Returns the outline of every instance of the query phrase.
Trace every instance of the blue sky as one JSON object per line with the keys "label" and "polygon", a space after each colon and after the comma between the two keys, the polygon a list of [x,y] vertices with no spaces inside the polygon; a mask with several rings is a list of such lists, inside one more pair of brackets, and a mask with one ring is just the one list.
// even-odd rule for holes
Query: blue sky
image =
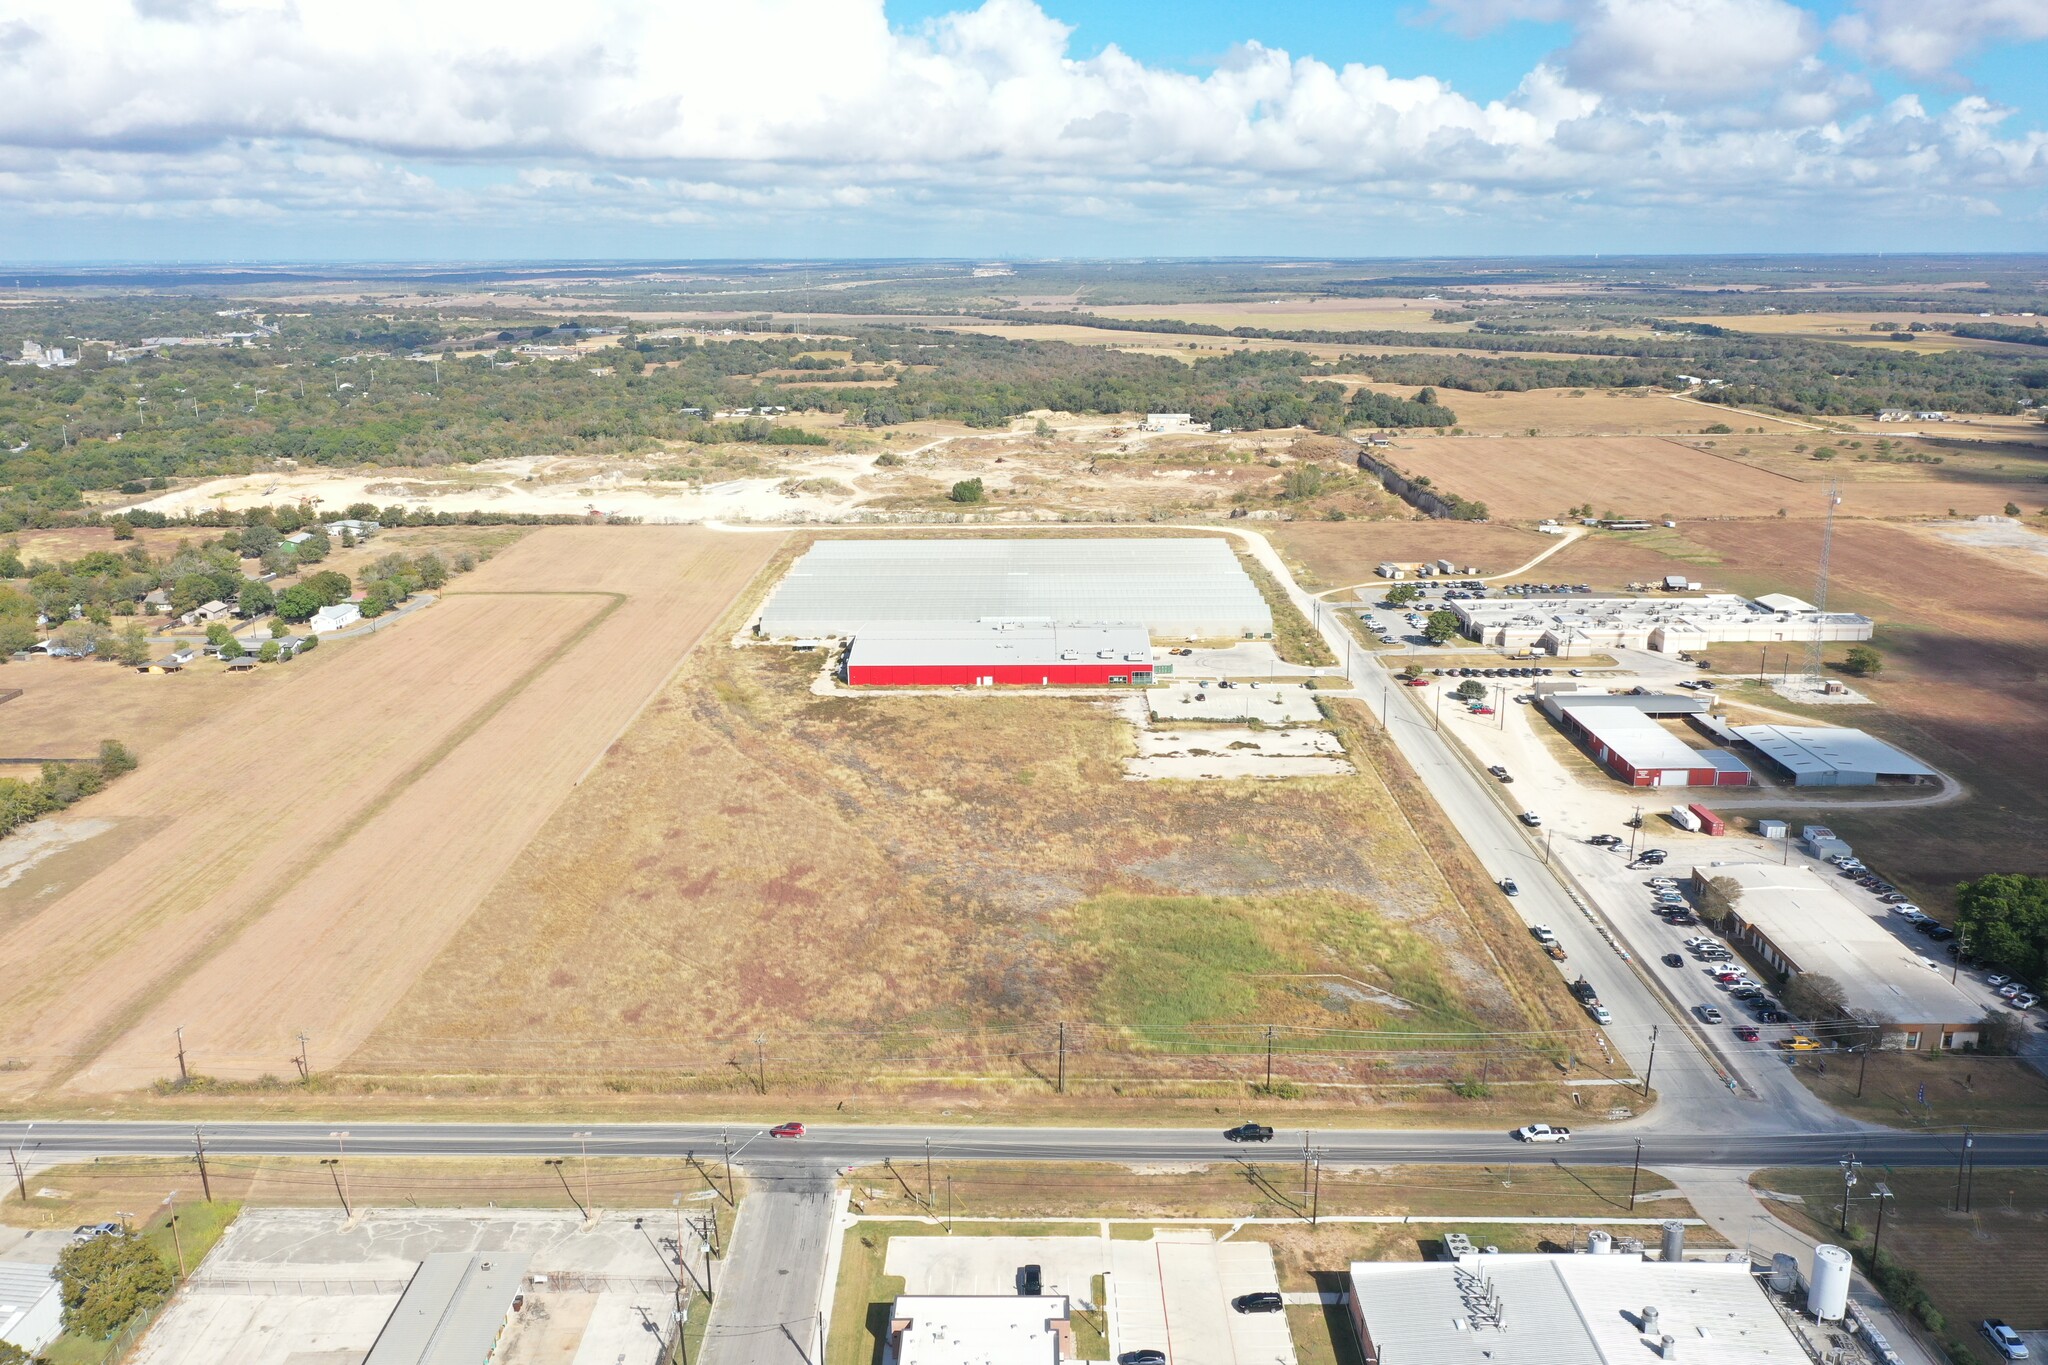
{"label": "blue sky", "polygon": [[1188,0],[586,0],[573,8],[530,0],[216,0],[0,1],[0,202],[9,261],[753,256],[1393,255],[1521,252],[2038,250],[2048,245],[2048,0],[1408,0],[1404,3]]}

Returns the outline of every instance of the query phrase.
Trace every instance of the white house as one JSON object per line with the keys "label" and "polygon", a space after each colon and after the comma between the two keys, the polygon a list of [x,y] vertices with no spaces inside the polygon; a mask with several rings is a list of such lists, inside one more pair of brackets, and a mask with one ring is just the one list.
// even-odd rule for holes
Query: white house
{"label": "white house", "polygon": [[344,602],[320,609],[311,617],[309,624],[311,631],[317,635],[342,629],[361,620],[361,611],[356,603]]}

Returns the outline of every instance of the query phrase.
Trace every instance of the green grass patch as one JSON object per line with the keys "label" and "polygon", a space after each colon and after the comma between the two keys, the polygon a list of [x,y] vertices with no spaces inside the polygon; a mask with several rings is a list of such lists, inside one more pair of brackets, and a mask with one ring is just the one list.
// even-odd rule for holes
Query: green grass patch
{"label": "green grass patch", "polygon": [[[1097,1016],[1117,1026],[1163,1035],[1195,1026],[1253,1022],[1397,1032],[1477,1026],[1441,977],[1434,947],[1423,937],[1379,917],[1359,898],[1326,892],[1306,892],[1266,897],[1160,897],[1112,893],[1077,905],[1070,918],[1070,939],[1093,963]],[[1331,1045],[1327,1034],[1315,1046]]]}

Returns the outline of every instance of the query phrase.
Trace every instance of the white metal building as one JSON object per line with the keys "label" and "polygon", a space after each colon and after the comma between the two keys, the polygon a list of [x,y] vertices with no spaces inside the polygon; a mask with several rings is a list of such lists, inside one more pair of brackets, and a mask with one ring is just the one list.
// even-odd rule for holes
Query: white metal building
{"label": "white metal building", "polygon": [[1661,1359],[1696,1365],[1802,1365],[1808,1357],[1742,1262],[1652,1261],[1624,1254],[1469,1254],[1453,1260],[1422,1262],[1356,1262],[1350,1268],[1352,1314],[1367,1365],[1648,1365]]}
{"label": "white metal building", "polygon": [[19,1347],[31,1357],[60,1334],[62,1329],[62,1306],[59,1282],[54,1278],[56,1267],[48,1263],[0,1262],[0,1341]]}
{"label": "white metal building", "polygon": [[1593,648],[1624,647],[1674,653],[1723,642],[1858,641],[1870,639],[1875,628],[1870,618],[1850,613],[1820,612],[1797,599],[1783,599],[1785,610],[1727,593],[1680,598],[1587,597],[1577,596],[1482,598],[1445,603],[1459,618],[1462,631],[1477,642],[1518,650],[1538,648],[1563,658]]}
{"label": "white metal building", "polygon": [[1845,786],[1874,785],[1882,781],[1936,781],[1940,776],[1934,769],[1880,739],[1856,729],[1764,724],[1734,727],[1734,734],[1757,750],[1792,779],[1795,786]]}
{"label": "white metal building", "polygon": [[1057,1295],[906,1295],[896,1298],[892,1312],[890,1358],[898,1365],[1053,1365],[1075,1357],[1068,1298]]}
{"label": "white metal building", "polygon": [[364,1365],[483,1365],[495,1356],[495,1345],[508,1323],[530,1258],[524,1253],[495,1251],[478,1254],[455,1252],[430,1252],[421,1263],[365,1359]]}
{"label": "white metal building", "polygon": [[1136,622],[1156,636],[1215,638],[1271,635],[1271,610],[1225,540],[1215,536],[1139,538],[1087,538],[1079,537],[820,540],[799,558],[763,607],[758,629],[767,637],[849,637],[880,624],[925,622]]}

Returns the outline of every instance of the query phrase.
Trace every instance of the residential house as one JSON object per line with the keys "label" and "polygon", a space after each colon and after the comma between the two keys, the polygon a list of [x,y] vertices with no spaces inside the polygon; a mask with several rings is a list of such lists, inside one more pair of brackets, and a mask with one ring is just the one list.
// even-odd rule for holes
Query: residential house
{"label": "residential house", "polygon": [[361,620],[360,606],[352,602],[344,602],[323,608],[316,612],[309,621],[309,627],[314,634],[321,634],[340,630]]}

